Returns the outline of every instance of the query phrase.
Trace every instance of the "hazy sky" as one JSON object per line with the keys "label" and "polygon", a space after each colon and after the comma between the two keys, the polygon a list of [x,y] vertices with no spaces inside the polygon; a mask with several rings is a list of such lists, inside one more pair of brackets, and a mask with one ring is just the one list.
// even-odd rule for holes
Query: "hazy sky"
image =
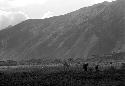
{"label": "hazy sky", "polygon": [[[98,3],[105,1],[113,1],[111,0],[0,0],[0,28],[1,28],[5,27],[9,25],[13,25],[18,23],[23,20],[31,18],[33,19],[36,18],[47,18],[53,16],[55,16],[71,12],[83,7]],[[8,20],[8,22],[5,22],[5,20]]]}

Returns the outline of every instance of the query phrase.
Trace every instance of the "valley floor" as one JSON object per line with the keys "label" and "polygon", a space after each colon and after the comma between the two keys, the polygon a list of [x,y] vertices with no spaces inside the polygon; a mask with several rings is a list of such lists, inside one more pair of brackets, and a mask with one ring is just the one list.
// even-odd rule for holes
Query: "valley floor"
{"label": "valley floor", "polygon": [[65,68],[60,66],[61,67],[52,66],[54,67],[40,67],[40,65],[38,69],[38,67],[35,67],[35,70],[33,67],[18,69],[10,67],[6,68],[7,69],[3,71],[2,69],[0,72],[0,86],[125,86],[125,70],[124,68],[118,69],[113,69],[111,68],[107,70],[99,71],[89,71],[91,70],[85,71],[81,68],[72,68],[74,67],[69,68]]}

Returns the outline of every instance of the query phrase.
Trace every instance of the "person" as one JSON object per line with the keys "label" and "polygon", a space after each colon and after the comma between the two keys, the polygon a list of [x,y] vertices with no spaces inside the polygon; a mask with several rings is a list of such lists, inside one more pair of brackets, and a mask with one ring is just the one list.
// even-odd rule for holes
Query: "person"
{"label": "person", "polygon": [[113,62],[110,62],[110,66],[111,70],[113,70],[114,72],[115,68],[113,65]]}
{"label": "person", "polygon": [[88,63],[84,63],[83,66],[84,71],[87,71],[88,67]]}
{"label": "person", "polygon": [[99,65],[96,65],[95,67],[95,71],[99,71]]}

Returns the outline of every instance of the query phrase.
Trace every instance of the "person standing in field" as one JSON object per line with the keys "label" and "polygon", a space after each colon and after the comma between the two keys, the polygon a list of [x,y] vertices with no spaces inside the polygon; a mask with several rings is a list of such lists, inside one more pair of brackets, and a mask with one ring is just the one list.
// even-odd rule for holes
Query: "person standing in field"
{"label": "person standing in field", "polygon": [[88,63],[84,63],[83,66],[84,71],[87,71],[88,69]]}
{"label": "person standing in field", "polygon": [[99,70],[99,65],[96,65],[95,67],[95,71],[98,72]]}

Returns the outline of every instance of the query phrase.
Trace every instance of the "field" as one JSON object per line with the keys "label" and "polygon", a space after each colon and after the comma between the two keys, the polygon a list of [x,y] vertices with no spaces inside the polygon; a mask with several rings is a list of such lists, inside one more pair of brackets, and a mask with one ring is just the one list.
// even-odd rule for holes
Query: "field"
{"label": "field", "polygon": [[33,65],[13,66],[6,66],[0,67],[0,86],[125,86],[125,71],[124,67],[121,67],[117,69],[112,67],[108,68],[109,69],[99,70],[101,71],[90,70],[91,68],[88,69],[88,71],[84,71],[82,67],[82,65],[72,65],[68,68],[62,66],[64,65],[59,64],[57,65],[35,65],[37,66]]}

